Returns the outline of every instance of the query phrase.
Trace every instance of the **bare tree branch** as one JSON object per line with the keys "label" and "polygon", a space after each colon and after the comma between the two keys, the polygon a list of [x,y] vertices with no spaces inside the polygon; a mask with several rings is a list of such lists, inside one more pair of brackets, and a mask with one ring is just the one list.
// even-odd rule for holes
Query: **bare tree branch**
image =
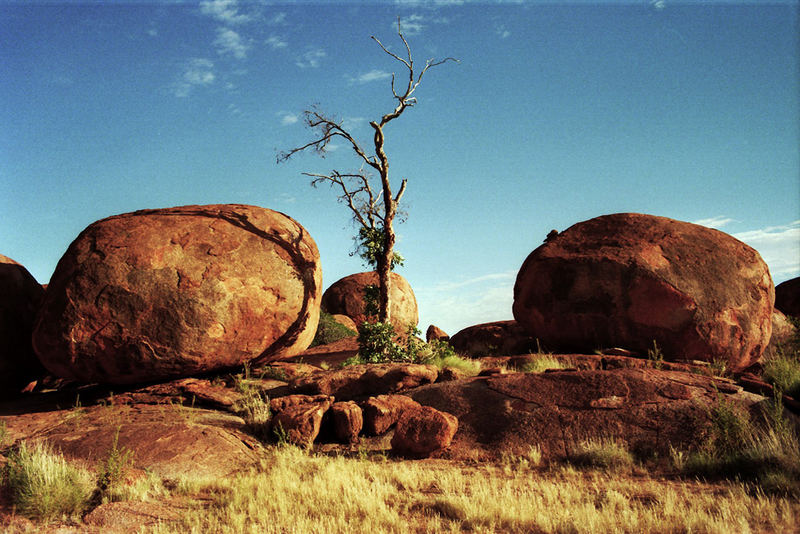
{"label": "bare tree branch", "polygon": [[[324,183],[339,190],[337,200],[348,206],[356,223],[366,230],[378,230],[383,237],[379,254],[370,254],[370,263],[374,262],[379,278],[379,320],[386,323],[389,319],[389,295],[391,283],[390,270],[395,260],[393,248],[396,238],[393,226],[397,217],[400,222],[405,219],[406,213],[399,209],[399,204],[407,188],[407,180],[402,178],[398,192],[393,196],[389,172],[389,160],[384,148],[384,126],[401,115],[409,107],[413,107],[417,102],[416,97],[412,96],[421,82],[423,76],[429,69],[451,61],[459,62],[450,56],[442,60],[428,59],[421,71],[417,72],[409,44],[402,32],[401,22],[398,17],[397,24],[398,35],[405,48],[406,58],[392,52],[375,36],[370,36],[386,54],[403,65],[407,71],[407,82],[402,93],[398,93],[396,73],[391,75],[391,91],[396,103],[394,109],[383,115],[380,120],[368,122],[373,130],[373,153],[368,153],[342,124],[313,107],[304,111],[304,124],[314,132],[314,138],[306,144],[278,154],[277,162],[284,162],[301,152],[312,150],[324,157],[332,141],[338,138],[344,139],[362,162],[360,170],[352,173],[344,173],[334,170],[327,174],[317,173],[302,173],[311,178],[312,187]],[[365,165],[377,172],[378,180],[373,180],[374,176],[365,171]],[[375,235],[375,232],[367,232],[362,235]]]}

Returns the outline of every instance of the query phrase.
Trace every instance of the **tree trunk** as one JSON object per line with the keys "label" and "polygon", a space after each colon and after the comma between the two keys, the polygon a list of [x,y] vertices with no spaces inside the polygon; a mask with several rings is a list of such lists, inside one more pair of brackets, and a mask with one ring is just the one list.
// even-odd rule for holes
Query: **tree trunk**
{"label": "tree trunk", "polygon": [[391,263],[393,256],[393,248],[395,241],[395,236],[391,220],[387,219],[384,228],[384,246],[378,262],[379,294],[379,321],[383,323],[389,323],[391,319],[390,308],[391,274]]}

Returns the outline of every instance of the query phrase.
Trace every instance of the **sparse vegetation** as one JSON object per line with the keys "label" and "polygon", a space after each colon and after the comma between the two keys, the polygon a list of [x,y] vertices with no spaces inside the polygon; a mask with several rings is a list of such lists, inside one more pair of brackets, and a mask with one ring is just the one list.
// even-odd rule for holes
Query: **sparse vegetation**
{"label": "sparse vegetation", "polygon": [[87,508],[92,491],[91,476],[88,471],[79,468],[69,463],[46,442],[38,441],[30,443],[21,442],[18,447],[10,452],[5,470],[7,486],[13,502],[19,512],[27,517],[47,521],[58,518],[76,516]]}
{"label": "sparse vegetation", "polygon": [[655,340],[653,340],[653,347],[647,350],[647,354],[648,360],[654,362],[654,367],[657,369],[661,369],[663,365],[664,359],[664,355],[660,348]]}
{"label": "sparse vegetation", "polygon": [[767,382],[771,384],[777,389],[795,398],[800,398],[800,352],[791,352],[785,348],[779,348],[772,353],[766,356],[763,363],[763,379]]}
{"label": "sparse vegetation", "polygon": [[671,482],[627,477],[605,471],[575,470],[569,467],[550,469],[519,465],[506,470],[502,464],[448,466],[427,462],[374,461],[312,455],[295,447],[273,448],[265,462],[249,471],[226,479],[181,481],[179,490],[188,496],[203,495],[207,505],[189,508],[179,522],[159,524],[151,530],[160,534],[192,532],[267,532],[341,533],[454,532],[697,532],[720,533],[762,531],[790,531],[796,527],[797,501],[788,498],[749,494],[741,484],[727,483],[714,485],[690,481],[678,486]]}
{"label": "sparse vegetation", "polygon": [[268,396],[257,386],[251,383],[249,377],[249,368],[245,367],[242,377],[237,377],[235,383],[235,388],[241,395],[239,400],[234,406],[234,411],[244,419],[245,425],[249,432],[259,439],[265,441],[270,438],[269,431],[271,416],[269,400]]}
{"label": "sparse vegetation", "polygon": [[591,439],[583,441],[579,444],[569,457],[569,462],[577,466],[613,470],[617,470],[629,468],[634,465],[634,458],[625,445],[614,439],[607,438],[605,439]]}
{"label": "sparse vegetation", "polygon": [[350,337],[356,336],[357,332],[343,325],[335,320],[332,315],[323,311],[320,315],[319,323],[315,337],[310,346],[324,345]]}
{"label": "sparse vegetation", "polygon": [[762,404],[762,413],[759,420],[753,421],[750,414],[721,398],[711,410],[709,434],[705,446],[700,450],[688,455],[683,463],[683,470],[686,474],[717,478],[728,478],[751,482],[764,491],[776,491],[790,493],[800,497],[800,441],[793,425],[786,417],[779,396]]}
{"label": "sparse vegetation", "polygon": [[106,456],[98,465],[97,486],[92,501],[98,504],[102,502],[119,500],[121,499],[120,490],[127,476],[130,469],[133,465],[133,451],[125,447],[119,447],[118,443],[119,439],[120,427],[117,427],[112,440],[112,444]]}
{"label": "sparse vegetation", "polygon": [[540,373],[545,371],[548,369],[565,369],[567,366],[550,354],[537,354],[534,358],[524,364],[520,370],[526,373]]}

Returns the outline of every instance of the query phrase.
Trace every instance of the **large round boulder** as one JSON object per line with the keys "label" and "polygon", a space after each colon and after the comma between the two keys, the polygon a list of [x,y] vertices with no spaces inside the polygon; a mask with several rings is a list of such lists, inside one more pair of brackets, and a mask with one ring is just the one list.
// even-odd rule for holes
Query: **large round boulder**
{"label": "large round boulder", "polygon": [[666,358],[725,362],[729,370],[740,370],[758,362],[770,339],[774,288],[767,266],[755,250],[725,233],[698,225],[655,216],[628,213],[603,216],[579,223],[550,239],[531,253],[522,265],[515,282],[513,316],[528,332],[552,350],[591,352],[601,348],[617,346],[643,352],[657,344]]}
{"label": "large round boulder", "polygon": [[[373,271],[353,274],[345,277],[332,284],[324,293],[322,297],[322,310],[333,315],[338,314],[349,316],[358,326],[366,320],[364,293],[365,288],[370,285],[378,286],[378,274]],[[409,324],[418,325],[418,308],[416,299],[410,285],[403,277],[396,273],[391,273],[390,308],[390,322],[396,327],[404,332]]]}
{"label": "large round boulder", "polygon": [[35,349],[45,367],[59,376],[85,382],[132,383],[194,374],[248,363],[291,358],[309,346],[318,324],[321,287],[321,270],[317,246],[303,227],[284,214],[259,207],[239,205],[208,205],[146,210],[110,217],[91,224],[75,240],[58,263],[36,322],[33,339]]}
{"label": "large round boulder", "polygon": [[24,266],[5,256],[0,255],[0,328],[0,395],[16,392],[29,383],[42,369],[32,349],[31,338],[35,316],[44,293],[44,289],[27,270]]}

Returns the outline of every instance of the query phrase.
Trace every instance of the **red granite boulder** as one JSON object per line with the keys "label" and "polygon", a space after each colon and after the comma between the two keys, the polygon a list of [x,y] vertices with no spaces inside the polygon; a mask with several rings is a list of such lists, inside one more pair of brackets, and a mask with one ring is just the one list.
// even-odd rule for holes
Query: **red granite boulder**
{"label": "red granite boulder", "polygon": [[358,436],[363,427],[363,417],[362,410],[354,401],[345,401],[343,402],[335,402],[329,411],[332,422],[333,430],[334,435],[338,441],[346,443],[354,443],[358,441]]}
{"label": "red granite boulder", "polygon": [[549,350],[587,352],[606,347],[621,346],[644,354],[656,341],[667,359],[724,361],[731,371],[747,368],[759,360],[770,338],[774,288],[767,266],[755,250],[734,238],[717,230],[661,217],[629,213],[603,216],[576,224],[533,251],[522,265],[515,284],[513,315],[530,335],[540,339]]}
{"label": "red granite boulder", "polygon": [[396,429],[391,441],[392,451],[401,455],[413,457],[425,457],[449,447],[458,427],[458,419],[449,413],[440,411],[428,406],[421,407],[404,411],[396,423]]}
{"label": "red granite boulder", "polygon": [[34,353],[31,343],[31,337],[35,316],[44,294],[44,289],[24,267],[10,258],[0,255],[0,332],[0,395],[18,392],[44,371]]}
{"label": "red granite boulder", "polygon": [[[321,306],[322,310],[333,315],[339,314],[349,316],[358,326],[366,320],[364,296],[364,288],[370,285],[378,285],[378,276],[375,271],[354,274],[344,277],[333,284],[323,293]],[[396,273],[391,273],[392,285],[390,295],[390,321],[400,332],[405,332],[409,324],[418,325],[418,308],[416,299],[410,285],[403,277]]]}
{"label": "red granite boulder", "polygon": [[492,355],[512,355],[526,353],[536,350],[536,340],[528,334],[520,324],[513,320],[500,321],[476,325],[465,328],[453,335],[450,339],[450,343],[456,352],[474,358]]}
{"label": "red granite boulder", "polygon": [[311,446],[319,434],[323,417],[330,407],[334,399],[328,398],[322,398],[306,402],[290,402],[280,411],[274,415],[271,424],[273,433],[280,439],[285,439],[288,443],[307,448]]}
{"label": "red granite boulder", "polygon": [[321,272],[317,247],[304,228],[284,214],[259,207],[239,205],[209,205],[147,210],[110,217],[93,223],[78,236],[58,263],[37,319],[33,337],[34,347],[43,364],[56,375],[80,381],[123,384],[182,376],[239,365],[249,361],[257,363],[291,357],[308,347],[318,326]]}
{"label": "red granite boulder", "polygon": [[436,326],[431,324],[428,328],[426,332],[426,341],[430,343],[432,341],[449,341],[450,336],[440,328]]}
{"label": "red granite boulder", "polygon": [[311,374],[295,378],[289,384],[290,390],[295,393],[331,395],[340,400],[349,400],[372,395],[378,395],[398,392],[435,382],[438,377],[438,369],[431,365],[403,363],[384,363],[382,364],[363,364],[347,366],[336,370],[320,370]]}
{"label": "red granite boulder", "polygon": [[362,404],[363,420],[363,426],[365,434],[370,435],[379,435],[384,433],[394,426],[405,411],[419,409],[421,405],[406,395],[380,395],[375,397],[371,397]]}
{"label": "red granite boulder", "polygon": [[778,284],[775,288],[775,307],[788,316],[800,317],[800,276]]}

